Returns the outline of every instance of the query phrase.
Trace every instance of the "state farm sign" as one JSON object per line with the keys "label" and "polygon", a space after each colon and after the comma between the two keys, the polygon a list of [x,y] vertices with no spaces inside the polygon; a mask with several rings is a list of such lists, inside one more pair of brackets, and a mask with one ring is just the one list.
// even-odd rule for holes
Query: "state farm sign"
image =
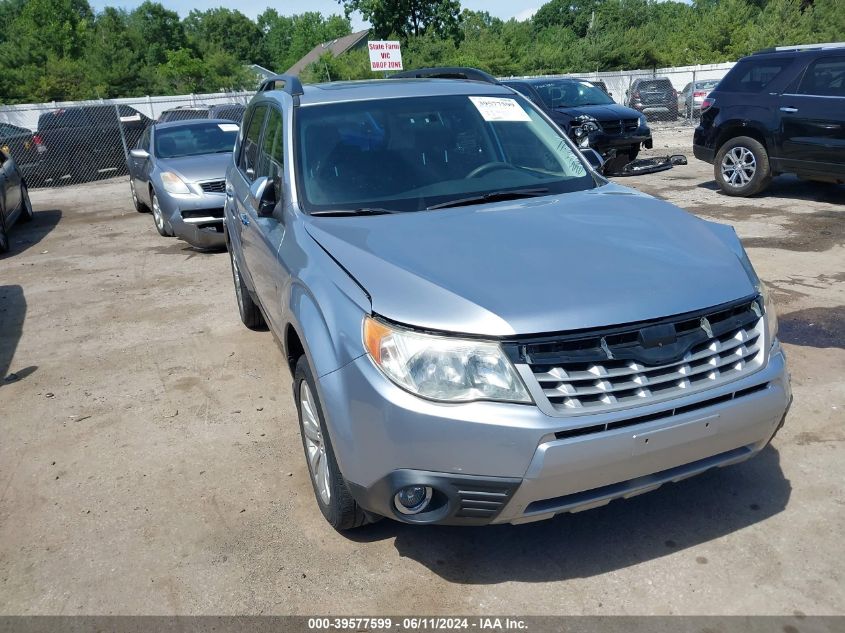
{"label": "state farm sign", "polygon": [[396,41],[368,41],[368,46],[370,62],[372,71],[403,70],[401,54],[400,42]]}

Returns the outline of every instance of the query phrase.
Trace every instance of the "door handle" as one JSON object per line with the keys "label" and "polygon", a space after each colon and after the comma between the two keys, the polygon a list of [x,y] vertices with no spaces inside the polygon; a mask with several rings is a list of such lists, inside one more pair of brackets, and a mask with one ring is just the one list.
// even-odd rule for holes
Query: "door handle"
{"label": "door handle", "polygon": [[779,108],[782,112],[790,113],[794,113],[798,112],[798,108],[792,107],[784,106]]}
{"label": "door handle", "polygon": [[248,215],[245,213],[241,213],[240,216],[241,223],[245,226],[248,226],[250,223]]}

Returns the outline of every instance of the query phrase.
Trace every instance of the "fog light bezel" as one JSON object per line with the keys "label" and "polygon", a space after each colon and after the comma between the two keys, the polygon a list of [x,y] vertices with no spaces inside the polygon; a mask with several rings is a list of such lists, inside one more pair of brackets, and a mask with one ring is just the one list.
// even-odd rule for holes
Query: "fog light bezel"
{"label": "fog light bezel", "polygon": [[[394,495],[393,500],[394,508],[400,513],[407,516],[416,515],[424,511],[430,504],[433,497],[433,487],[422,484],[409,484],[397,490]],[[422,501],[418,504],[410,508],[402,504],[400,500],[400,493],[407,488],[416,488],[422,486],[425,490],[425,495]]]}

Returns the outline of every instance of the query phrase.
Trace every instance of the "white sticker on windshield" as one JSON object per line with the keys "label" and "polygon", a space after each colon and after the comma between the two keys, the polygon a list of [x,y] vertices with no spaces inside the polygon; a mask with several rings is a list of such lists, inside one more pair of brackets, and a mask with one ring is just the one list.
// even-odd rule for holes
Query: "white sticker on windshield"
{"label": "white sticker on windshield", "polygon": [[508,98],[488,97],[470,96],[469,98],[478,110],[485,121],[491,122],[512,121],[531,121],[530,117],[516,100]]}
{"label": "white sticker on windshield", "polygon": [[239,126],[234,123],[221,123],[217,125],[222,131],[227,132],[236,132],[239,130]]}

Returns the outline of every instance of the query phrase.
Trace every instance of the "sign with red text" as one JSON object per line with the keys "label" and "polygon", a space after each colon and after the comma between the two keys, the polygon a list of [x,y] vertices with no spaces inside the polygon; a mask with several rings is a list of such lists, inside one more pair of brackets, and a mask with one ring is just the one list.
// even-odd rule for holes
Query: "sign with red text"
{"label": "sign with red text", "polygon": [[380,71],[403,70],[400,43],[399,41],[368,41],[369,58],[372,72]]}

